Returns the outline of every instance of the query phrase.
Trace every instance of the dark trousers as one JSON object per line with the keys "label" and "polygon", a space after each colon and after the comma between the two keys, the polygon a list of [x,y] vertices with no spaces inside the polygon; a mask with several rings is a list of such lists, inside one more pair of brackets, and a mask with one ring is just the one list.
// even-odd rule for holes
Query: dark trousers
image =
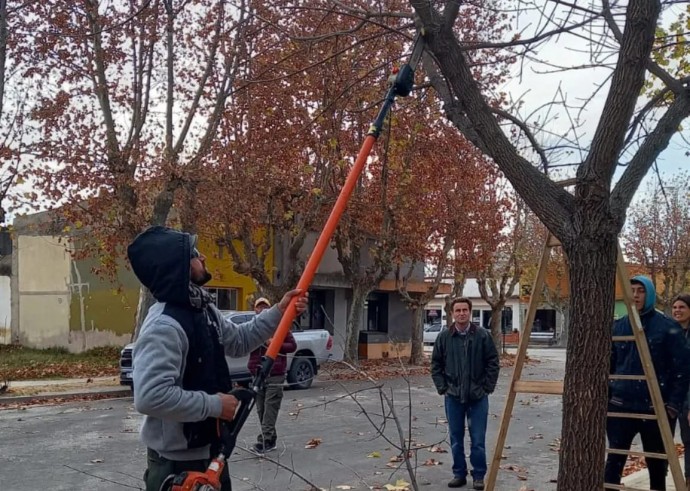
{"label": "dark trousers", "polygon": [[[160,491],[163,483],[168,476],[172,474],[177,475],[185,471],[189,472],[193,471],[202,472],[206,471],[211,459],[184,461],[172,461],[160,456],[157,452],[151,449],[147,449],[147,468],[144,474],[144,480],[147,491]],[[221,491],[231,491],[231,482],[229,476],[227,464],[221,476]],[[167,491],[170,487],[166,487],[163,491]]]}
{"label": "dark trousers", "polygon": [[487,428],[489,403],[487,395],[479,400],[461,404],[461,398],[445,395],[445,407],[449,428],[450,440],[453,463],[452,469],[454,477],[463,478],[467,475],[467,466],[464,446],[465,424],[466,419],[470,437],[470,462],[472,466],[472,475],[474,480],[483,480],[487,470],[485,443],[485,437]]}
{"label": "dark trousers", "polygon": [[261,427],[261,433],[257,437],[257,441],[261,443],[266,442],[271,444],[275,444],[277,437],[276,424],[283,397],[283,384],[285,380],[285,374],[278,376],[271,376],[266,379],[266,383],[263,389],[256,396],[256,403],[257,411]]}
{"label": "dark trousers", "polygon": [[[609,443],[609,448],[629,450],[635,437],[639,432],[644,452],[666,453],[657,420],[651,419],[647,420],[628,418],[609,418],[607,420],[607,436]],[[666,475],[669,461],[662,459],[645,458],[650,478],[650,489],[657,491],[666,491]],[[628,456],[609,453],[607,457],[605,469],[605,483],[612,484],[620,484],[622,473]],[[609,405],[609,412],[628,412],[616,406]],[[670,419],[671,430],[672,434],[675,428],[676,419]]]}
{"label": "dark trousers", "polygon": [[690,479],[690,425],[688,422],[688,408],[685,408],[679,420],[680,432],[682,442],[686,450],[684,454],[685,471],[685,477]]}

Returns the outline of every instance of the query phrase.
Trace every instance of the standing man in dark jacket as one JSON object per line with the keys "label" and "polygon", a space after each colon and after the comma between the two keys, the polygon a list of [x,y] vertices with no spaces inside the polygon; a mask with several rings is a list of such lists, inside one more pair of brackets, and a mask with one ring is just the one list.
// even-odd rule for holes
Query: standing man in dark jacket
{"label": "standing man in dark jacket", "polygon": [[487,469],[485,443],[488,415],[488,397],[495,389],[499,372],[499,357],[491,336],[487,330],[470,322],[472,307],[471,301],[465,297],[453,300],[451,307],[454,323],[439,334],[434,345],[431,364],[432,378],[439,394],[445,396],[445,409],[448,422],[453,463],[452,469],[454,477],[447,485],[452,488],[461,487],[467,484],[467,466],[464,448],[464,431],[466,418],[471,442],[470,461],[472,466],[473,488],[477,490],[484,490],[484,479]]}
{"label": "standing man in dark jacket", "polygon": [[[663,314],[655,310],[656,292],[650,279],[644,276],[634,276],[631,281],[633,300],[637,309],[649,348],[657,379],[673,433],[677,417],[681,412],[690,379],[689,353],[679,324]],[[608,417],[607,422],[607,435],[610,448],[629,450],[635,437],[639,432],[644,452],[665,453],[657,419],[620,418]],[[646,380],[610,380],[608,412],[648,414],[655,414]],[[641,361],[635,342],[612,342],[610,373],[620,375],[644,375]],[[660,459],[646,458],[650,479],[650,489],[665,491],[668,461]],[[619,484],[627,456],[609,453],[606,461],[605,482],[609,484]],[[629,317],[625,316],[614,323],[613,336],[629,336],[633,334]]]}
{"label": "standing man in dark jacket", "polygon": [[[287,354],[296,352],[297,346],[294,336],[289,332],[280,348],[279,355],[276,359],[269,375],[263,388],[256,396],[256,406],[262,432],[257,436],[257,442],[252,449],[259,454],[263,454],[276,448],[277,433],[275,427],[283,396],[283,385],[285,381],[287,362]],[[251,352],[248,364],[248,370],[255,376],[261,364],[261,360],[266,352],[269,341]],[[266,298],[262,297],[256,300],[254,304],[254,310],[258,314],[270,307],[270,303]]]}
{"label": "standing man in dark jacket", "polygon": [[[225,355],[239,357],[247,354],[271,336],[277,326],[292,297],[301,296],[296,304],[298,314],[306,310],[306,298],[299,289],[288,292],[277,306],[255,317],[252,321],[239,325],[225,321],[213,303],[210,294],[200,287],[212,278],[205,265],[205,258],[196,248],[197,236],[157,226],[140,233],[128,248],[128,256],[134,272],[143,285],[149,289],[157,302],[149,310],[133,352],[134,407],[145,416],[140,436],[147,447],[147,469],[144,476],[147,491],[158,491],[168,476],[186,471],[205,471],[211,458],[211,449],[218,444],[217,419],[233,420],[238,404],[237,398],[227,394],[232,388]],[[231,491],[230,481],[226,471],[221,479],[223,491]]]}

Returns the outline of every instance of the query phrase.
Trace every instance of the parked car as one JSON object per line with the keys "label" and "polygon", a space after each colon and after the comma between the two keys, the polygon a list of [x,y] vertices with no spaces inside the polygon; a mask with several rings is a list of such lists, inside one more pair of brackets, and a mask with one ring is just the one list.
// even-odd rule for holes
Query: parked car
{"label": "parked car", "polygon": [[[333,339],[329,332],[323,329],[302,330],[296,323],[293,327],[292,332],[297,344],[296,352],[288,355],[287,362],[287,380],[291,388],[305,389],[311,386],[320,366],[332,356]],[[253,378],[247,368],[249,355],[239,358],[226,357],[230,373],[233,383],[246,384]],[[125,346],[121,351],[120,364],[120,384],[132,387],[132,354],[134,342]],[[256,314],[252,311],[224,311],[223,316],[234,323],[239,324],[251,321]]]}
{"label": "parked car", "polygon": [[439,333],[446,327],[439,322],[437,323],[425,324],[423,334],[423,344],[433,346]]}

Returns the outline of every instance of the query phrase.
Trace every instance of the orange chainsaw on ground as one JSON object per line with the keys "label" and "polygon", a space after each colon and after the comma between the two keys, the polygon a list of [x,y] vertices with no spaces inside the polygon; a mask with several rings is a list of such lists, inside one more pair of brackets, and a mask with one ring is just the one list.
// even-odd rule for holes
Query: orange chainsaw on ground
{"label": "orange chainsaw on ground", "polygon": [[[161,491],[217,491],[221,490],[220,477],[228,459],[234,449],[239,431],[250,414],[254,404],[256,393],[263,387],[286,336],[296,316],[295,305],[298,297],[293,297],[280,322],[254,379],[252,389],[235,389],[230,394],[238,398],[240,405],[234,419],[230,422],[220,422],[219,427],[221,446],[217,457],[213,459],[205,472],[187,472],[169,476],[161,487]],[[386,118],[397,96],[404,97],[409,96],[414,84],[414,73],[423,53],[424,45],[422,37],[418,34],[415,40],[413,50],[409,62],[399,69],[395,69],[389,79],[389,87],[382,106],[375,120],[371,125],[353,166],[349,173],[327,221],[310,256],[296,288],[306,292],[311,284],[315,274],[366,163],[373,145],[380,135]]]}

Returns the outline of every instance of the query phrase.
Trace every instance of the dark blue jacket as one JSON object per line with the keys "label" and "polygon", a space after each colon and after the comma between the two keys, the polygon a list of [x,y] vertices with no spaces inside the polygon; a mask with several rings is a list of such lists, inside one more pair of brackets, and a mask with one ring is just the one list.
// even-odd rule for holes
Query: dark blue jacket
{"label": "dark blue jacket", "polygon": [[[656,294],[652,281],[643,276],[635,276],[632,281],[644,285],[646,294],[645,301],[640,317],[651,355],[652,360],[663,399],[666,405],[680,411],[687,393],[690,380],[690,352],[684,339],[681,326],[675,321],[654,309]],[[653,410],[651,399],[645,380],[610,380],[609,385],[609,402],[613,405],[634,412],[649,412]],[[612,342],[610,373],[624,375],[644,375],[641,361],[635,342]],[[624,336],[633,334],[629,317],[625,316],[614,323],[612,336]]]}

